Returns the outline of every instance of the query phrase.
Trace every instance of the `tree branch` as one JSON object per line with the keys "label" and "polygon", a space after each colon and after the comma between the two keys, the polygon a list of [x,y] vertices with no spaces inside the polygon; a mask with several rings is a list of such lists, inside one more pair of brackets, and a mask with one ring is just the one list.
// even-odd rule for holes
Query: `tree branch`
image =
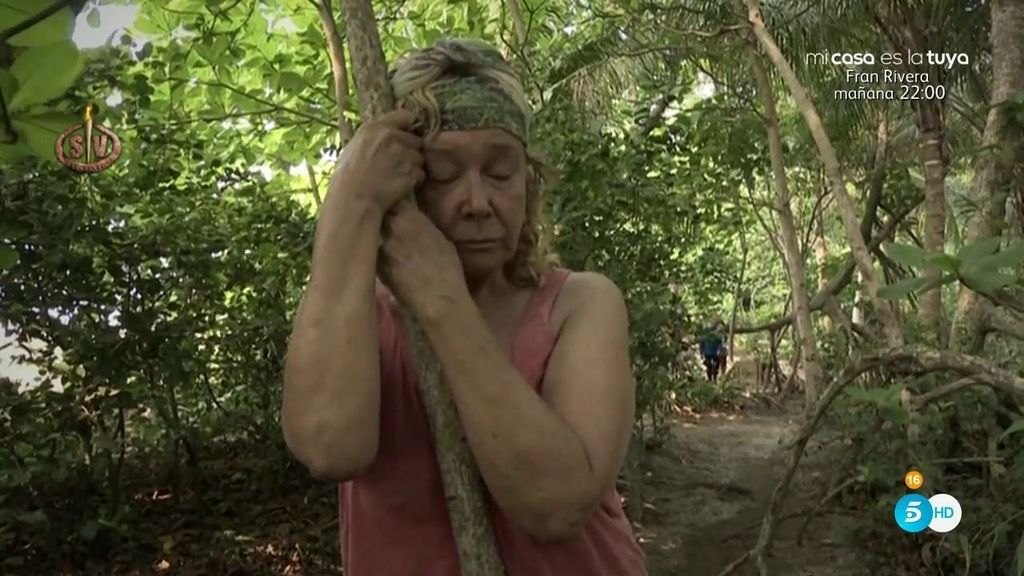
{"label": "tree branch", "polygon": [[968,387],[985,384],[984,382],[972,376],[959,379],[951,383],[941,386],[921,395],[914,397],[913,402],[915,409],[919,411],[929,404],[946,396],[950,395]]}
{"label": "tree branch", "polygon": [[608,57],[584,65],[551,84],[548,89],[552,93],[562,85],[590,69],[606,64],[608,61],[619,58],[637,58],[648,54],[662,52],[676,52],[684,50],[678,45],[665,45],[661,46],[651,46],[640,48],[634,50],[609,54]]}
{"label": "tree branch", "polygon": [[663,25],[663,29],[673,33],[688,36],[695,36],[703,38],[715,38],[734,31],[749,29],[749,26],[742,24],[737,25],[721,26],[717,30],[710,32],[701,30],[687,29],[681,29]]}
{"label": "tree branch", "polygon": [[9,28],[0,33],[0,43],[5,42],[14,36],[30,28],[43,20],[56,13],[63,8],[70,6],[73,0],[59,0],[40,12],[24,21]]}
{"label": "tree branch", "polygon": [[519,47],[525,52],[528,38],[528,33],[526,24],[522,14],[518,0],[507,0],[508,7],[513,20],[513,25]]}
{"label": "tree branch", "polygon": [[278,108],[267,108],[255,111],[228,113],[223,115],[206,117],[192,118],[170,121],[165,124],[168,126],[175,126],[186,125],[201,122],[216,122],[234,118],[239,118],[262,115],[274,112]]}
{"label": "tree branch", "polygon": [[318,209],[321,207],[322,201],[319,191],[313,164],[307,161],[306,164],[307,172],[310,182],[311,190]]}
{"label": "tree branch", "polygon": [[1004,289],[995,290],[992,294],[980,293],[984,296],[988,298],[998,305],[1006,307],[1019,313],[1024,314],[1024,298],[1015,295]]}
{"label": "tree branch", "polygon": [[862,373],[879,365],[879,360],[861,360],[846,367],[828,386],[817,403],[801,425],[790,445],[790,451],[786,457],[787,469],[782,479],[773,492],[768,509],[763,520],[757,545],[730,564],[719,576],[730,574],[750,558],[755,558],[762,576],[768,573],[764,558],[775,532],[776,516],[788,493],[789,487],[808,443],[830,405],[846,385],[853,381]]}
{"label": "tree branch", "polygon": [[340,145],[344,147],[353,135],[353,127],[346,117],[345,112],[348,102],[348,74],[346,66],[344,49],[333,14],[331,0],[321,0],[316,4],[328,45],[328,53],[333,71],[335,99],[337,111],[337,126],[341,139]]}
{"label": "tree branch", "polygon": [[[302,80],[306,87],[320,95],[327,100],[332,100],[333,96],[326,90],[321,87],[312,84],[303,77]],[[295,97],[314,107],[319,107],[322,103],[305,95],[301,91],[294,93]],[[272,58],[268,57],[261,48],[256,48],[256,50],[272,68],[275,73],[280,74],[281,72],[278,66],[274,63]]]}
{"label": "tree branch", "polygon": [[1014,316],[1011,312],[1001,309],[992,309],[988,315],[988,326],[992,330],[1024,341],[1024,321]]}
{"label": "tree branch", "polygon": [[887,120],[883,114],[877,128],[875,152],[873,160],[873,165],[864,215],[861,222],[861,232],[864,238],[871,238],[878,209],[880,204],[885,181],[887,158],[887,152],[889,136]]}
{"label": "tree branch", "polygon": [[770,242],[775,249],[779,257],[785,262],[785,253],[779,241],[776,229],[769,226],[766,220],[762,217],[761,211],[756,208],[765,208],[770,209],[773,213],[777,208],[775,205],[767,202],[759,202],[754,195],[754,184],[752,175],[748,172],[746,176],[746,189],[751,205],[756,209],[752,212],[765,232]]}
{"label": "tree branch", "polygon": [[861,272],[864,284],[875,312],[882,324],[885,337],[890,345],[903,343],[903,334],[892,305],[878,296],[879,285],[865,237],[861,234],[854,205],[846,189],[845,178],[834,147],[825,129],[816,107],[772,36],[764,25],[758,0],[746,0],[748,10],[747,19],[767,56],[775,65],[795,101],[816,144],[827,173],[840,216],[846,230],[854,261]]}
{"label": "tree branch", "polygon": [[927,373],[945,370],[972,377],[993,387],[1017,396],[1024,398],[1024,378],[1002,369],[992,366],[990,361],[962,353],[938,350],[922,345],[911,345],[884,350],[864,358],[864,362],[871,362],[908,368],[915,373]]}
{"label": "tree branch", "polygon": [[225,89],[259,103],[270,107],[274,110],[295,115],[330,128],[337,128],[337,126],[314,115],[282,105],[273,102],[257,96],[252,95],[240,89],[219,81],[200,80],[192,78],[168,77],[168,80],[184,82],[190,82],[194,81],[199,84]]}
{"label": "tree branch", "polygon": [[0,88],[0,123],[1,121],[5,133],[3,142],[6,144],[15,144],[18,140],[18,136],[13,127],[7,108],[4,96],[2,92],[2,88]]}
{"label": "tree branch", "polygon": [[774,491],[764,518],[756,546],[742,555],[721,572],[720,576],[731,573],[750,558],[755,558],[762,576],[768,574],[765,558],[772,541],[778,513],[786,497],[794,475],[808,443],[829,407],[845,386],[867,371],[880,366],[912,367],[912,372],[923,373],[947,370],[963,374],[968,377],[915,399],[919,403],[924,398],[936,399],[940,390],[946,395],[970,385],[967,380],[987,383],[993,387],[1008,391],[1020,397],[1024,397],[1024,378],[1001,369],[991,367],[982,359],[963,354],[938,350],[922,345],[911,345],[887,349],[865,357],[845,368],[827,388],[813,410],[801,425],[793,441],[789,443],[790,452],[787,456],[787,470]]}
{"label": "tree branch", "polygon": [[[852,260],[848,260],[840,271],[823,287],[815,294],[810,303],[811,311],[818,311],[825,305],[826,299],[833,296],[848,285],[852,278],[855,265]],[[916,202],[894,216],[870,243],[869,248],[875,248],[891,235],[898,225],[907,216],[914,211],[920,202]],[[769,330],[776,330],[791,323],[792,319],[791,314],[776,320],[759,325],[735,328],[737,333],[751,333]]]}

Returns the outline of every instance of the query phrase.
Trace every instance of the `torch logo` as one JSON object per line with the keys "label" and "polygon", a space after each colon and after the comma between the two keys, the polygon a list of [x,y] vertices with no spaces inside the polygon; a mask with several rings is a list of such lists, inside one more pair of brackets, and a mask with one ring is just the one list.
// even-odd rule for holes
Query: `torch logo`
{"label": "torch logo", "polygon": [[83,124],[71,126],[58,137],[54,147],[58,161],[72,170],[81,173],[97,173],[111,166],[121,154],[121,143],[117,135],[109,129],[94,122],[94,105],[90,103],[85,106]]}

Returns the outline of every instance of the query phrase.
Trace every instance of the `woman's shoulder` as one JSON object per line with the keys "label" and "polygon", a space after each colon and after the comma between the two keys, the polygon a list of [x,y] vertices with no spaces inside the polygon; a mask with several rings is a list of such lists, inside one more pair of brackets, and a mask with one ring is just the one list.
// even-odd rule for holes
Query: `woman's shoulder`
{"label": "woman's shoulder", "polygon": [[558,268],[551,270],[554,276],[564,276],[564,285],[562,291],[565,296],[581,297],[585,298],[596,297],[622,296],[622,292],[612,279],[599,272],[589,271],[575,271],[565,268]]}
{"label": "woman's shoulder", "polygon": [[561,326],[571,315],[592,307],[608,307],[624,305],[624,297],[622,292],[612,280],[603,274],[591,271],[574,271],[564,268],[554,269],[552,275],[556,278],[561,275],[563,284],[551,313],[551,325],[555,327]]}

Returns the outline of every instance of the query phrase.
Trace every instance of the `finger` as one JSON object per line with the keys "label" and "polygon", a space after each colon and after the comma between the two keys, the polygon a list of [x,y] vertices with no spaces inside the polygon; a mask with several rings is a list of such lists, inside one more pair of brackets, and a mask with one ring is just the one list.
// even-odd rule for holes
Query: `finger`
{"label": "finger", "polygon": [[423,142],[422,138],[410,132],[400,129],[390,129],[390,136],[399,144],[404,148],[419,152],[423,147]]}
{"label": "finger", "polygon": [[394,204],[391,213],[391,217],[399,224],[404,223],[410,214],[410,211],[418,210],[417,209],[408,198],[404,198]]}
{"label": "finger", "polygon": [[388,222],[388,231],[385,237],[386,241],[393,241],[397,238],[402,237],[405,232],[409,230],[409,225],[411,212],[417,210],[408,198],[402,198],[394,203],[384,217]]}
{"label": "finger", "polygon": [[415,184],[414,187],[422,185],[426,179],[426,172],[421,168],[416,168],[413,173],[413,176],[415,180]]}
{"label": "finger", "polygon": [[386,271],[390,271],[396,258],[397,243],[393,237],[385,237],[378,251],[378,268]]}
{"label": "finger", "polygon": [[385,219],[388,223],[387,228],[387,232],[384,238],[387,244],[392,245],[399,239],[406,236],[408,229],[408,210],[407,208],[408,200],[402,199],[393,204],[386,214]]}
{"label": "finger", "polygon": [[416,121],[416,115],[405,109],[398,109],[384,114],[376,118],[375,121],[380,124],[396,128],[402,130],[406,130],[413,127]]}
{"label": "finger", "polygon": [[418,150],[407,150],[405,154],[405,159],[408,164],[410,168],[422,168],[424,164],[424,155]]}
{"label": "finger", "polygon": [[402,175],[411,174],[417,168],[422,167],[422,155],[415,150],[403,149],[397,152],[395,156],[392,157],[393,161],[393,173],[396,175]]}

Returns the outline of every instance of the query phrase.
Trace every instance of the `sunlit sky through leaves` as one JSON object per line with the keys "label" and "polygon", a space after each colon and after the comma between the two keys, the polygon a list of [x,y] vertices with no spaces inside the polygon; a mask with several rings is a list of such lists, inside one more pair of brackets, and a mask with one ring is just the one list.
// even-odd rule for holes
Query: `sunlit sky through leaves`
{"label": "sunlit sky through leaves", "polygon": [[[133,24],[139,10],[137,5],[107,5],[96,8],[86,8],[78,15],[72,37],[72,41],[81,49],[93,48],[105,45],[113,36],[118,40],[124,30]],[[87,23],[87,16],[92,9],[98,9],[100,14],[100,25],[94,28]]]}
{"label": "sunlit sky through leaves", "polygon": [[[81,49],[86,50],[103,46],[111,42],[117,43],[134,23],[139,12],[139,5],[135,4],[118,5],[88,6],[78,15],[72,35],[72,41]],[[288,33],[295,33],[298,29],[290,18],[269,13],[267,8],[261,4],[260,9],[272,30]],[[274,171],[268,163],[252,166],[253,170],[261,173],[265,180],[270,181],[274,175]],[[306,161],[290,168],[289,174],[294,177],[303,177],[307,176]],[[122,101],[122,95],[116,91],[106,97],[105,101],[108,106],[115,107]],[[136,32],[133,36],[133,48],[138,51],[148,38]],[[91,26],[87,19],[92,10],[99,10],[100,19],[98,28]],[[329,155],[324,155],[318,167],[321,171],[325,166],[332,165],[335,159]],[[186,36],[186,32],[182,31],[181,35]]]}

